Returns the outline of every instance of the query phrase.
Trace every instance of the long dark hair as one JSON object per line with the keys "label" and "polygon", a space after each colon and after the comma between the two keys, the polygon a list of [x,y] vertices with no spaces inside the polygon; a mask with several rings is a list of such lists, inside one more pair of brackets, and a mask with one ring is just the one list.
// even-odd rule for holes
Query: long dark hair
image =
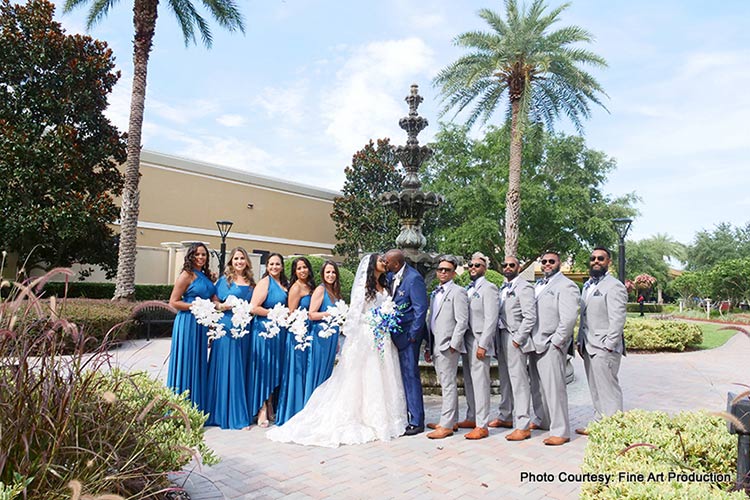
{"label": "long dark hair", "polygon": [[368,264],[365,287],[365,296],[366,300],[372,300],[375,298],[377,291],[377,284],[380,284],[382,288],[387,288],[387,283],[385,273],[381,274],[377,281],[375,274],[377,262],[381,258],[381,254],[373,253],[370,257]]}
{"label": "long dark hair", "polygon": [[[335,299],[339,300],[342,298],[341,291],[340,274],[339,269],[336,263],[332,260],[328,260],[323,263],[321,270],[321,283],[328,292],[330,296],[331,294]],[[329,285],[325,280],[325,269],[329,266],[333,267],[335,272],[336,278],[333,284],[329,286]]]}
{"label": "long dark hair", "polygon": [[[286,276],[284,266],[284,259],[282,255],[274,252],[269,254],[266,260],[266,263],[273,257],[275,256],[279,258],[281,263],[281,272],[279,277],[279,281],[283,287],[288,288],[289,284],[289,280]],[[266,270],[263,275],[263,277],[269,276],[268,270],[266,265]]]}
{"label": "long dark hair", "polygon": [[195,255],[199,247],[202,247],[206,253],[206,261],[203,267],[199,270],[205,275],[210,278],[209,261],[210,263],[210,254],[205,244],[201,242],[194,242],[189,247],[185,255],[184,262],[182,270],[192,274],[195,268]]}
{"label": "long dark hair", "polygon": [[229,260],[225,267],[224,274],[229,285],[233,284],[235,272],[232,263],[233,258],[236,252],[242,253],[246,260],[247,265],[243,273],[244,278],[247,280],[249,286],[254,287],[256,284],[254,280],[254,275],[251,262],[247,251],[242,247],[234,247],[229,254]]}
{"label": "long dark hair", "polygon": [[316,286],[312,269],[310,262],[306,257],[298,257],[292,260],[291,267],[291,277],[289,285],[293,285],[299,279],[296,274],[296,267],[299,262],[303,262],[307,266],[308,270],[308,276],[305,282],[311,291],[314,290],[315,286]]}

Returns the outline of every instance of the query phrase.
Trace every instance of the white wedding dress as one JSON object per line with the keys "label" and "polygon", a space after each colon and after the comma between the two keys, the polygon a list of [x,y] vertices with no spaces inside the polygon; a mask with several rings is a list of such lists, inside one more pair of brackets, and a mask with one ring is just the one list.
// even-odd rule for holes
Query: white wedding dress
{"label": "white wedding dress", "polygon": [[327,447],[336,447],[343,444],[360,444],[375,440],[387,441],[402,435],[407,424],[407,411],[397,349],[392,341],[387,341],[382,355],[376,349],[371,330],[365,319],[366,311],[383,303],[388,296],[386,291],[377,294],[374,301],[364,301],[364,286],[368,256],[360,264],[354,284],[350,309],[344,329],[346,336],[339,362],[335,367],[330,378],[316,389],[303,409],[283,425],[268,430],[265,436],[275,441]]}

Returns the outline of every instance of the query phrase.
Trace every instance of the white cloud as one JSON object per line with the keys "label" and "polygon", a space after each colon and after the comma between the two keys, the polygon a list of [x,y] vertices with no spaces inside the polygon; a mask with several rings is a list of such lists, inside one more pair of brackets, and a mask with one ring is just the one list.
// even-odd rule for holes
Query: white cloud
{"label": "white cloud", "polygon": [[186,125],[195,120],[217,112],[219,108],[215,102],[203,99],[196,99],[185,102],[178,106],[174,106],[163,101],[156,97],[147,97],[146,104],[146,111],[155,115],[161,118],[180,125]]}
{"label": "white cloud", "polygon": [[256,105],[263,109],[268,117],[273,119],[275,118],[286,124],[299,124],[304,117],[306,108],[309,104],[306,99],[308,92],[308,85],[305,79],[294,82],[288,86],[276,87],[268,87],[264,88],[254,101]]}
{"label": "white cloud", "polygon": [[336,80],[331,90],[324,92],[322,99],[322,111],[326,134],[330,136],[339,150],[349,154],[361,148],[368,140],[388,136],[393,138],[400,134],[396,120],[406,114],[407,109],[402,99],[408,94],[410,83],[428,80],[429,71],[434,67],[433,51],[419,37],[407,39],[373,42],[352,50],[350,56],[336,74]]}
{"label": "white cloud", "polygon": [[235,168],[266,175],[278,175],[274,167],[279,163],[271,154],[245,140],[234,137],[220,137],[208,135],[202,136],[182,136],[183,145],[178,154],[189,158]]}
{"label": "white cloud", "polygon": [[223,114],[216,119],[217,123],[218,123],[226,127],[240,127],[246,123],[246,120],[243,116],[235,114]]}

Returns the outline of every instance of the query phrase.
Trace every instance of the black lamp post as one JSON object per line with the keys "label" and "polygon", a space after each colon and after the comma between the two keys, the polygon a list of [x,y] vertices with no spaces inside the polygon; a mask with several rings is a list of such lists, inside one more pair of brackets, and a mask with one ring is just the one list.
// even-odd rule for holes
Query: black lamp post
{"label": "black lamp post", "polygon": [[225,220],[215,221],[220,234],[221,240],[220,252],[219,261],[219,274],[223,273],[225,263],[226,253],[226,238],[234,222]]}
{"label": "black lamp post", "polygon": [[631,218],[616,218],[611,220],[619,237],[618,258],[618,278],[624,285],[625,281],[625,238],[633,221]]}

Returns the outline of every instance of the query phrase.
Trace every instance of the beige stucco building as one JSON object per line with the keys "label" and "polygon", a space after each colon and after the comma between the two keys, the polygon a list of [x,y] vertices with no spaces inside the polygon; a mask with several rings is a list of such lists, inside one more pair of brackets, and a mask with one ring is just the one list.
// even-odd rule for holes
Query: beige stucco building
{"label": "beige stucco building", "polygon": [[[185,248],[193,241],[207,242],[210,251],[219,251],[221,242],[216,220],[230,220],[233,224],[227,238],[227,253],[235,246],[243,246],[251,255],[256,276],[260,275],[262,255],[266,253],[331,255],[335,242],[335,226],[330,217],[334,199],[339,192],[260,175],[241,170],[144,150],[141,154],[140,206],[138,225],[136,283],[172,283],[183,262]],[[86,281],[106,281],[102,272],[96,272]],[[213,268],[218,267],[215,255],[211,259]]]}

